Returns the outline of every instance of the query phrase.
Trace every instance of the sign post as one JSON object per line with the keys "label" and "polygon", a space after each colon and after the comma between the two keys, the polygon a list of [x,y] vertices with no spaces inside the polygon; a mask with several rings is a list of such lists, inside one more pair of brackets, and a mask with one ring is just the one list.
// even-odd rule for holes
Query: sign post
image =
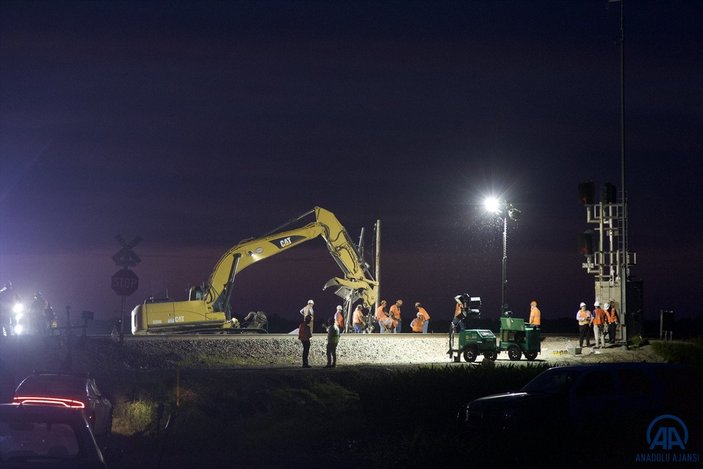
{"label": "sign post", "polygon": [[132,249],[141,241],[141,237],[137,237],[127,244],[120,234],[115,237],[122,247],[112,258],[116,265],[123,267],[111,277],[111,286],[114,292],[121,297],[120,341],[122,344],[124,336],[126,297],[131,295],[138,289],[139,283],[138,276],[128,267],[135,267],[141,260],[137,254]]}

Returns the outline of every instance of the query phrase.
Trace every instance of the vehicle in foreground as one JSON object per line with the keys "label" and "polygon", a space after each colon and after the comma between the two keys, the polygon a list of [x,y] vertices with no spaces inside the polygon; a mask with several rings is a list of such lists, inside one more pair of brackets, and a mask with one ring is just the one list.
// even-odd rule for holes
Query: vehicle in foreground
{"label": "vehicle in foreground", "polygon": [[561,431],[565,428],[586,428],[594,426],[602,429],[605,425],[629,422],[646,421],[664,412],[686,412],[694,400],[686,394],[696,379],[685,366],[661,363],[607,363],[597,364],[553,367],[542,372],[518,391],[486,396],[471,401],[458,412],[459,427],[472,432],[521,432],[541,426]]}
{"label": "vehicle in foreground", "polygon": [[105,469],[107,466],[84,414],[76,409],[53,406],[37,406],[12,403],[0,404],[0,467],[9,469],[58,467],[68,469]]}
{"label": "vehicle in foreground", "polygon": [[630,467],[638,454],[648,453],[656,442],[652,425],[664,418],[688,423],[691,429],[691,437],[687,447],[696,448],[701,442],[698,430],[703,417],[698,394],[703,381],[699,370],[676,364],[658,363],[605,363],[599,364],[554,367],[543,371],[518,391],[480,397],[469,402],[460,409],[457,417],[458,429],[463,441],[472,446],[470,456],[480,462],[488,462],[498,453],[504,463],[519,467],[560,467],[573,466],[575,461],[580,461],[581,467],[599,467],[606,463],[613,467]]}
{"label": "vehicle in foreground", "polygon": [[81,410],[85,415],[95,435],[105,435],[110,434],[112,426],[112,416],[113,406],[109,399],[101,393],[94,379],[87,374],[71,373],[36,372],[22,380],[15,390],[12,402],[25,405],[63,407]]}

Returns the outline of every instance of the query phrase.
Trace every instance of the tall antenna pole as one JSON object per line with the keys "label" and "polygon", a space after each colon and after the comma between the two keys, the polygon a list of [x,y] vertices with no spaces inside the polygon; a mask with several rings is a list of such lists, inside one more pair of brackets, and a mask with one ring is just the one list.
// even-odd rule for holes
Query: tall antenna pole
{"label": "tall antenna pole", "polygon": [[381,300],[381,283],[380,256],[381,234],[381,220],[379,219],[376,223],[376,242],[375,265],[375,279],[378,283],[377,297],[376,300],[375,309],[373,312],[369,312],[369,315],[372,316],[378,308]]}
{"label": "tall antenna pole", "polygon": [[[622,265],[621,272],[621,321],[626,324],[625,319],[628,314],[627,309],[627,289],[629,273],[628,256],[628,219],[626,181],[625,148],[625,73],[624,44],[625,40],[624,35],[624,0],[620,0],[620,95],[620,146],[622,202],[621,226],[622,232],[622,256],[621,261]],[[623,340],[627,342],[627,327],[623,327]]]}

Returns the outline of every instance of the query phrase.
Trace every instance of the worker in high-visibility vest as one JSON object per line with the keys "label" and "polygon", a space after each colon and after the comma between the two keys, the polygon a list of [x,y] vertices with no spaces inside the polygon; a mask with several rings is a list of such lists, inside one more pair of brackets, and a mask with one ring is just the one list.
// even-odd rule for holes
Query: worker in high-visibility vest
{"label": "worker in high-visibility vest", "polygon": [[344,329],[344,320],[343,309],[341,305],[337,305],[336,310],[334,315],[334,319],[338,327],[340,333],[342,333]]}
{"label": "worker in high-visibility vest", "polygon": [[391,332],[394,333],[400,333],[402,328],[401,308],[403,304],[403,299],[398,299],[392,307],[391,305],[389,313],[393,321],[393,326]]}
{"label": "worker in high-visibility vest", "polygon": [[418,312],[413,320],[410,325],[411,327],[412,332],[417,333],[422,333],[423,331],[424,319],[421,313]]}
{"label": "worker in high-visibility vest", "polygon": [[386,300],[382,300],[379,306],[376,311],[375,318],[379,325],[379,333],[388,333],[392,325],[392,320],[389,316],[385,309],[387,304]]}
{"label": "worker in high-visibility vest", "polygon": [[355,333],[364,333],[365,320],[362,305],[357,305],[352,318],[352,323],[353,329]]}
{"label": "worker in high-visibility vest", "polygon": [[539,328],[541,325],[541,312],[537,306],[537,300],[532,300],[530,304],[531,309],[530,310],[529,320],[529,324],[532,324],[535,328]]}
{"label": "worker in high-visibility vest", "polygon": [[612,302],[605,304],[605,310],[607,319],[608,335],[608,342],[614,345],[617,330],[618,318],[617,311]]}
{"label": "worker in high-visibility vest", "polygon": [[593,325],[595,341],[595,345],[594,348],[598,348],[602,347],[605,348],[605,344],[604,329],[607,322],[607,318],[605,312],[601,307],[599,301],[596,301],[594,304],[595,309],[593,313]]}
{"label": "worker in high-visibility vest", "polygon": [[428,333],[428,329],[430,318],[430,316],[426,310],[422,305],[420,302],[416,302],[415,307],[420,315],[422,316],[422,331],[425,335],[426,334]]}
{"label": "worker in high-visibility vest", "polygon": [[586,346],[590,348],[590,331],[589,327],[592,320],[592,316],[590,311],[586,309],[587,304],[581,301],[579,311],[577,312],[576,317],[579,327],[579,347],[583,347],[583,342],[585,338],[586,341]]}

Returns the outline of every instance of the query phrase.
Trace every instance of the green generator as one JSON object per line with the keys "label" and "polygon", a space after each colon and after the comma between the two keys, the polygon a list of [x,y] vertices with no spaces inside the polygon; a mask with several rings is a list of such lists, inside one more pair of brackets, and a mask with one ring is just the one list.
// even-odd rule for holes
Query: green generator
{"label": "green generator", "polygon": [[501,317],[500,341],[498,345],[499,351],[507,351],[510,360],[520,360],[523,353],[529,361],[534,360],[541,351],[541,344],[540,329],[530,325],[526,325],[523,318]]}
{"label": "green generator", "polygon": [[449,349],[448,356],[458,363],[462,354],[466,362],[474,362],[478,356],[482,354],[486,358],[493,361],[497,359],[498,352],[506,351],[510,360],[520,360],[523,354],[529,362],[535,360],[541,349],[541,342],[540,329],[528,324],[521,318],[501,317],[500,337],[496,337],[492,331],[484,329],[468,329],[458,332],[450,331],[449,338]]}
{"label": "green generator", "polygon": [[448,356],[458,363],[462,354],[466,362],[471,362],[475,361],[478,355],[483,354],[485,358],[495,361],[497,357],[496,337],[492,331],[485,329],[468,329],[456,333],[450,331]]}

